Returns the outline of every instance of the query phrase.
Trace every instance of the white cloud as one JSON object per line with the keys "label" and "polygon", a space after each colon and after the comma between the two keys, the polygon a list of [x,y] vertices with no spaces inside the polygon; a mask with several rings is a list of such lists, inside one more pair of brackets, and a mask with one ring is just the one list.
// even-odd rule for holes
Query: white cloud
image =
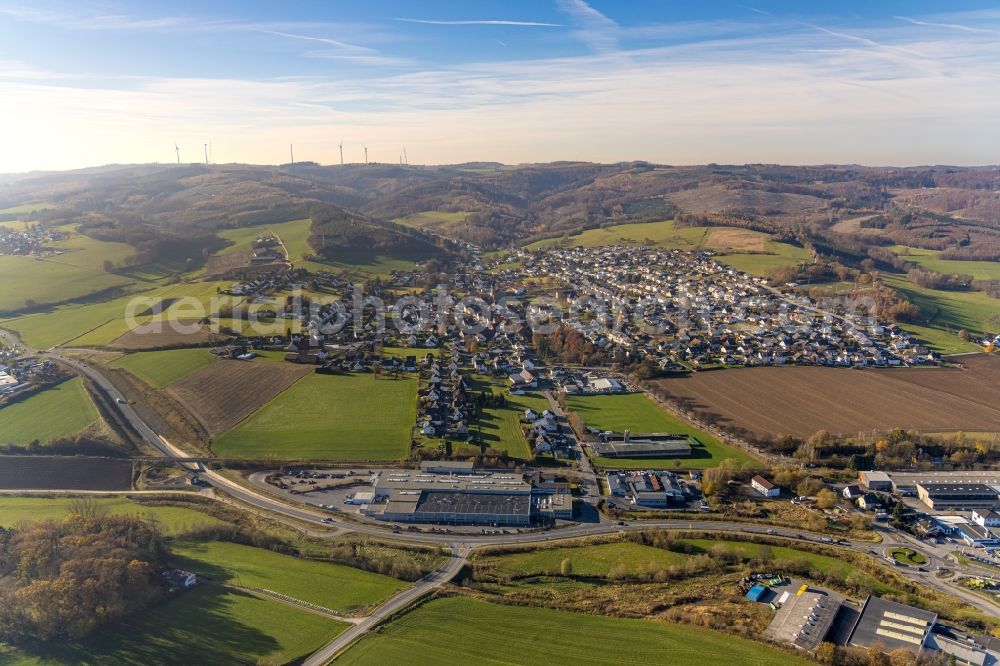
{"label": "white cloud", "polygon": [[617,23],[600,12],[583,0],[557,0],[556,4],[560,11],[568,16],[575,29],[574,34],[592,50],[599,53],[605,53],[617,50],[619,27]]}
{"label": "white cloud", "polygon": [[[288,143],[295,143],[297,157],[328,163],[338,161],[337,141],[344,136],[346,153],[360,159],[359,144],[367,143],[372,160],[394,161],[404,143],[413,162],[592,160],[647,159],[666,163],[749,162],[986,163],[996,159],[992,144],[983,137],[1000,135],[1000,57],[989,35],[966,33],[956,40],[954,30],[901,23],[862,32],[851,26],[804,30],[783,24],[772,32],[715,39],[708,28],[702,41],[643,49],[600,49],[588,56],[525,61],[481,62],[362,79],[298,77],[257,81],[199,78],[136,78],[78,82],[11,63],[0,64],[0,122],[11,131],[0,154],[0,171],[89,165],[99,162],[170,161],[175,136],[182,149],[212,140],[218,161],[277,162],[285,159]],[[308,39],[329,47],[311,53],[314,57],[383,57],[367,48],[319,37]]]}
{"label": "white cloud", "polygon": [[395,21],[411,23],[434,25],[451,26],[504,26],[527,27],[563,27],[560,24],[530,21],[504,20],[455,20],[421,19],[396,17]]}

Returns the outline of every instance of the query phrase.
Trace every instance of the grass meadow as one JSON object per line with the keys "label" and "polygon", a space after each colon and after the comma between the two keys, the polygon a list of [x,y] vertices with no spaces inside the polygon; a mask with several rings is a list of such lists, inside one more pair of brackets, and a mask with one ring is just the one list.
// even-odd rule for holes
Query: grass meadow
{"label": "grass meadow", "polygon": [[30,307],[59,303],[82,298],[110,289],[129,285],[133,282],[127,278],[97,270],[72,265],[49,259],[37,259],[26,256],[0,255],[0,312],[12,312]]}
{"label": "grass meadow", "polygon": [[963,342],[956,337],[960,329],[964,329],[973,334],[996,330],[996,325],[991,323],[993,318],[1000,313],[1000,301],[978,291],[949,291],[929,289],[915,285],[902,275],[884,274],[882,280],[917,306],[920,311],[920,321],[913,325],[901,324],[902,328],[906,329],[943,353],[951,353],[976,350],[975,346]]}
{"label": "grass meadow", "polygon": [[566,558],[571,561],[572,575],[593,576],[605,576],[616,567],[624,566],[629,573],[640,573],[652,563],[665,566],[681,563],[686,558],[684,554],[626,541],[601,544],[549,548],[506,554],[492,554],[477,558],[475,563],[488,565],[506,573],[524,575],[560,575],[562,563]]}
{"label": "grass meadow", "polygon": [[33,202],[1,209],[0,210],[0,215],[25,215],[54,208],[54,204],[43,202]]}
{"label": "grass meadow", "polygon": [[219,359],[207,349],[195,348],[193,349],[182,349],[131,353],[118,359],[111,363],[112,367],[123,368],[154,388],[162,388]]}
{"label": "grass meadow", "polygon": [[354,666],[399,663],[414,666],[463,666],[470,664],[540,663],[555,666],[605,665],[610,659],[636,663],[669,663],[675,666],[728,666],[736,662],[748,666],[803,666],[810,662],[750,641],[696,627],[649,620],[612,618],[533,607],[498,605],[472,599],[455,597],[430,601],[393,622],[377,633],[369,634],[341,656],[336,663]]}
{"label": "grass meadow", "polygon": [[0,646],[0,663],[14,663],[25,666],[54,666],[82,664],[108,666],[133,666],[137,664],[283,664],[301,660],[347,629],[349,625],[278,601],[260,598],[241,591],[203,584],[191,590],[181,592],[146,610],[111,626],[100,629],[83,640],[48,643],[35,649]]}
{"label": "grass meadow", "polygon": [[692,456],[680,459],[655,459],[645,458],[629,459],[596,457],[593,462],[601,467],[624,468],[675,467],[678,460],[681,468],[703,468],[717,466],[723,459],[732,459],[741,464],[756,464],[755,459],[741,450],[727,445],[709,434],[666,412],[642,393],[586,396],[567,396],[566,403],[570,410],[580,415],[586,426],[621,433],[627,429],[634,433],[665,433],[694,436],[701,445],[694,448]]}
{"label": "grass meadow", "polygon": [[901,257],[904,261],[913,262],[924,268],[944,274],[961,274],[970,275],[979,280],[1000,280],[1000,262],[986,261],[970,261],[939,259],[940,251],[917,248],[896,245],[888,248]]}
{"label": "grass meadow", "polygon": [[[150,517],[155,519],[166,534],[170,535],[179,534],[195,528],[221,524],[220,520],[202,512],[182,507],[166,506],[142,506],[123,497],[97,497],[88,499],[109,514],[135,516],[142,518]],[[66,497],[38,497],[4,496],[0,498],[0,527],[12,527],[22,522],[29,522],[42,519],[60,519],[69,513],[75,499]]]}
{"label": "grass meadow", "polygon": [[326,375],[312,373],[304,377],[246,420],[216,439],[212,447],[216,454],[223,457],[246,458],[272,457],[291,460],[304,459],[351,461],[376,461],[401,459],[407,455],[413,426],[416,420],[417,379],[410,377],[398,379],[384,378],[376,380],[372,374]]}
{"label": "grass meadow", "polygon": [[99,415],[84,386],[83,380],[77,377],[23,399],[0,408],[0,444],[13,444],[24,445],[34,440],[44,443],[80,432],[99,420]]}
{"label": "grass meadow", "polygon": [[[0,320],[0,327],[15,331],[26,345],[37,348],[48,348],[71,343],[75,346],[101,346],[110,344],[129,331],[125,316],[132,299],[142,299],[133,310],[133,314],[140,315],[150,307],[166,299],[192,298],[205,307],[204,311],[209,313],[211,301],[217,294],[217,289],[227,283],[215,282],[192,282],[165,286],[101,302],[59,306],[48,312],[32,314]],[[198,319],[200,313],[180,302],[167,308],[164,314],[179,319]],[[151,316],[135,316],[136,321],[141,324],[153,320]]]}
{"label": "grass meadow", "polygon": [[244,587],[256,587],[270,590],[324,607],[341,614],[353,614],[366,611],[407,586],[405,582],[386,576],[338,564],[307,560],[258,548],[223,541],[195,542],[176,542],[171,545],[172,562],[178,567],[207,577],[215,582]]}

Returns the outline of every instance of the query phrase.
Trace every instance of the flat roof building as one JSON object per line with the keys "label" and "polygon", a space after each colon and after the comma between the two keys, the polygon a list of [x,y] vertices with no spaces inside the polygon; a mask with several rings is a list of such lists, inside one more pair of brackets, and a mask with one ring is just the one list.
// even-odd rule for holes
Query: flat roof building
{"label": "flat roof building", "polygon": [[1000,505],[1000,492],[996,487],[981,483],[920,482],[916,486],[918,498],[933,510],[957,510],[992,509]]}
{"label": "flat roof building", "polygon": [[421,462],[420,466],[421,472],[443,474],[471,474],[475,473],[474,462],[470,461],[448,461],[426,460]]}
{"label": "flat roof building", "polygon": [[676,474],[672,472],[640,471],[631,471],[627,472],[609,472],[606,476],[610,492],[613,496],[628,497],[632,504],[639,506],[656,507],[665,507],[673,503],[681,503],[685,501],[685,492],[678,480]]}
{"label": "flat roof building", "polygon": [[550,520],[572,518],[572,496],[560,484],[549,484],[537,491],[520,474],[480,472],[458,476],[427,472],[387,471],[378,474],[373,483],[373,501],[361,508],[361,514],[380,520],[399,522],[463,525],[530,526],[533,517]]}
{"label": "flat roof building", "polygon": [[937,614],[932,612],[873,596],[868,596],[848,641],[849,645],[866,648],[876,644],[881,644],[887,653],[901,647],[919,654],[937,620]]}
{"label": "flat roof building", "polygon": [[664,434],[658,434],[632,435],[628,433],[620,435],[606,433],[601,436],[599,441],[590,445],[591,450],[598,456],[610,458],[677,457],[689,457],[692,452],[692,444],[689,437]]}
{"label": "flat roof building", "polygon": [[860,471],[859,478],[860,483],[870,490],[884,492],[893,492],[893,483],[891,477],[886,472],[880,471]]}

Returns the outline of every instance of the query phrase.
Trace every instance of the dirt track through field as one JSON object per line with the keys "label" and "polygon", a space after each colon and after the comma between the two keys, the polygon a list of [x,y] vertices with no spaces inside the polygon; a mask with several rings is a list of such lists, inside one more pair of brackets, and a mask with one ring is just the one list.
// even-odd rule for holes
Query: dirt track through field
{"label": "dirt track through field", "polygon": [[820,430],[846,434],[875,430],[885,431],[897,427],[927,432],[975,431],[1000,432],[1000,356],[975,355],[958,357],[964,368],[921,368],[866,370],[818,367],[764,367],[695,373],[691,376],[659,380],[655,384],[683,405],[718,417],[720,423],[749,430],[759,437],[789,435],[806,437]]}
{"label": "dirt track through field", "polygon": [[212,437],[230,429],[314,369],[313,366],[257,361],[220,360],[169,386],[167,390],[199,420]]}

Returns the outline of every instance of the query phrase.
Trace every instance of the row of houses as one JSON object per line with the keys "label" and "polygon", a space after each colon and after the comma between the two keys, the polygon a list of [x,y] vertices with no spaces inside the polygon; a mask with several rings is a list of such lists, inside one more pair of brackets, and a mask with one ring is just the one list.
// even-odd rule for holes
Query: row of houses
{"label": "row of houses", "polygon": [[896,326],[885,326],[867,315],[821,311],[802,294],[787,296],[768,286],[765,280],[722,266],[707,254],[649,248],[602,247],[598,248],[558,248],[536,251],[521,250],[518,257],[523,263],[525,276],[555,278],[565,285],[564,295],[574,303],[587,302],[588,312],[601,314],[566,321],[597,346],[618,346],[640,356],[652,356],[663,366],[682,361],[690,366],[804,364],[838,366],[886,366],[936,362],[937,357]]}

